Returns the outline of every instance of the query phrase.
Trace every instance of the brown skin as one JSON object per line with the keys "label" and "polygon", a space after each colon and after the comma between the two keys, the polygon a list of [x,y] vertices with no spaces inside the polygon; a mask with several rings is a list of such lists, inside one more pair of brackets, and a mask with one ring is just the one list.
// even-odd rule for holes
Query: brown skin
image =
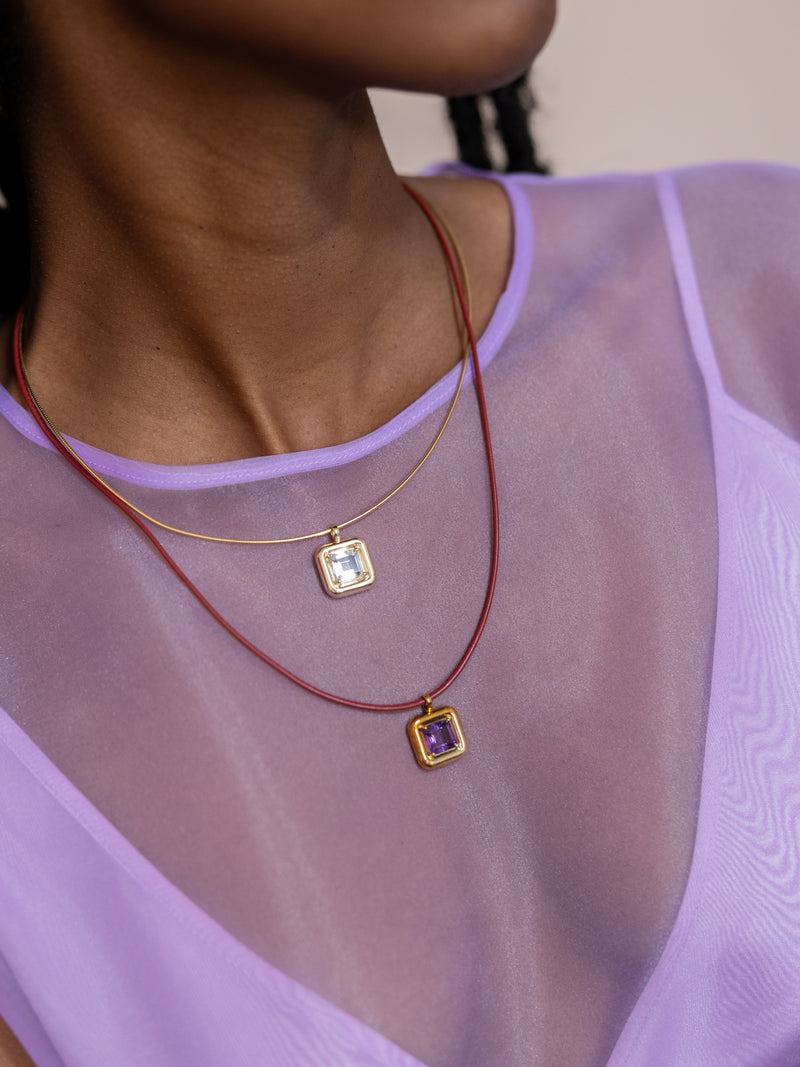
{"label": "brown skin", "polygon": [[[440,377],[459,358],[456,325],[441,251],[423,216],[402,190],[383,149],[366,96],[367,82],[452,93],[504,82],[529,63],[552,25],[554,0],[420,0],[399,5],[390,0],[231,2],[182,0],[63,0],[57,19],[46,0],[25,0],[31,84],[23,106],[35,249],[34,285],[27,311],[27,363],[44,405],[59,428],[107,450],[156,463],[198,463],[323,446],[357,437],[389,419]],[[464,247],[473,280],[476,327],[484,326],[501,289],[510,253],[508,209],[500,190],[488,184],[429,180],[417,183],[447,216]]]}
{"label": "brown skin", "polygon": [[26,1053],[4,1021],[0,1017],[0,1067],[34,1067],[33,1062]]}

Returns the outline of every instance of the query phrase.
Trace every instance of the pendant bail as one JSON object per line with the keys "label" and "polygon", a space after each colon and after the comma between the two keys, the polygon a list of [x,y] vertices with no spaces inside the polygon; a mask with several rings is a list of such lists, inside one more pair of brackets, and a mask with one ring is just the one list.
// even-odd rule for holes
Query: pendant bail
{"label": "pendant bail", "polygon": [[338,545],[340,542],[340,531],[338,526],[334,525],[329,528],[329,534],[333,543]]}

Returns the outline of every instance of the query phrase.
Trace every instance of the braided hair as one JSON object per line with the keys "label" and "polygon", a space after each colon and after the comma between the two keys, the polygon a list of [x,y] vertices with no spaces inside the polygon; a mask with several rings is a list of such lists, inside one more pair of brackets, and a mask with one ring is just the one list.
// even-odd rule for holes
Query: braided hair
{"label": "braided hair", "polygon": [[21,61],[8,12],[8,0],[3,0],[3,9],[0,13],[0,191],[2,195],[0,202],[0,313],[14,310],[22,301],[28,289],[30,274],[30,252],[27,203],[23,170],[12,103],[14,96],[12,90]]}
{"label": "braided hair", "polygon": [[[549,169],[540,159],[530,131],[529,122],[535,103],[526,73],[505,86],[488,93],[472,96],[450,98],[447,103],[449,117],[455,133],[460,160],[472,167],[484,170],[494,169],[488,146],[488,138],[493,124],[500,139],[505,156],[505,170],[542,174],[550,173]],[[493,111],[493,122],[488,113]]]}

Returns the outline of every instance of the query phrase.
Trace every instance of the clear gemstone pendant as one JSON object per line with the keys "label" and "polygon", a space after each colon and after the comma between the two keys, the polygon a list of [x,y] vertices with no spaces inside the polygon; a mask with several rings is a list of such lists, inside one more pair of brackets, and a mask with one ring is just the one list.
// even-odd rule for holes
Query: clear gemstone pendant
{"label": "clear gemstone pendant", "polygon": [[461,724],[455,709],[448,707],[433,709],[430,698],[425,697],[425,711],[407,724],[408,737],[415,757],[419,765],[425,769],[431,769],[462,756],[466,751],[466,742]]}
{"label": "clear gemstone pendant", "polygon": [[330,531],[332,540],[317,550],[315,558],[324,590],[332,597],[343,597],[366,589],[373,585],[375,580],[375,571],[365,542],[357,538],[341,541],[338,527],[333,526]]}

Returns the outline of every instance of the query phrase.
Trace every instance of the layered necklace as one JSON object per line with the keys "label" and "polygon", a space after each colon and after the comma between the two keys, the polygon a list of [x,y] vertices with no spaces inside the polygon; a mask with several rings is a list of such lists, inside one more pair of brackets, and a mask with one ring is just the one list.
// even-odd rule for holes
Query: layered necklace
{"label": "layered necklace", "polygon": [[[152,517],[115,490],[85,461],[50,421],[32,388],[27,375],[22,342],[23,308],[16,315],[13,342],[15,372],[25,403],[43,433],[72,466],[111,501],[142,531],[162,558],[202,606],[234,638],[261,661],[307,692],[336,704],[362,711],[397,713],[417,709],[418,713],[406,725],[406,733],[419,766],[431,770],[464,755],[467,746],[463,726],[453,706],[434,707],[432,703],[454,683],[469,662],[486,625],[495,589],[499,558],[499,515],[496,480],[487,412],[475,336],[471,321],[468,280],[462,254],[450,230],[421,195],[404,183],[405,191],[417,202],[433,229],[444,255],[463,322],[464,349],[458,383],[442,424],[427,451],[408,475],[380,500],[353,517],[311,533],[282,538],[262,539],[227,538],[183,530]],[[491,503],[491,559],[485,599],[475,629],[462,655],[445,679],[419,697],[390,705],[355,701],[321,689],[289,670],[260,649],[218,612],[180,567],[152,531],[151,526],[190,538],[224,543],[268,546],[329,538],[313,555],[323,591],[336,598],[361,592],[374,586],[376,574],[366,543],[360,536],[341,540],[340,531],[356,524],[382,507],[404,488],[430,457],[448,425],[461,392],[470,355],[488,472]]]}

